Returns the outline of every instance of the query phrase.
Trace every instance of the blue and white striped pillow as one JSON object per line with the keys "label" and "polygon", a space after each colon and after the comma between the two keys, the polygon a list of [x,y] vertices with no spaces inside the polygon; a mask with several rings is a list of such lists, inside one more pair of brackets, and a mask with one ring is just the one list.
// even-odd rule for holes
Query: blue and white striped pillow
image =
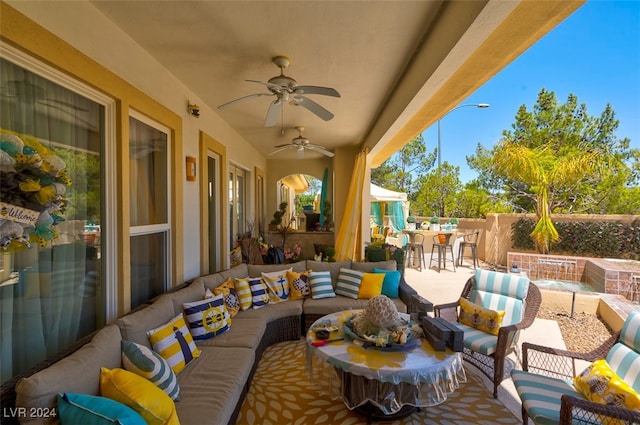
{"label": "blue and white striped pillow", "polygon": [[179,392],[180,390],[176,376],[167,361],[158,354],[146,347],[130,341],[121,340],[122,361],[123,365],[126,370],[133,372],[149,380],[165,392],[171,399],[175,401],[179,400]]}
{"label": "blue and white striped pillow", "polygon": [[259,309],[265,307],[269,302],[269,297],[267,288],[266,284],[262,280],[262,278],[249,278],[249,285],[252,297],[252,303],[253,309]]}
{"label": "blue and white striped pillow", "polygon": [[336,287],[335,294],[354,299],[358,299],[359,290],[360,288],[363,275],[363,272],[356,270],[345,268],[340,268],[340,271]]}
{"label": "blue and white striped pillow", "polygon": [[333,289],[330,272],[328,271],[319,271],[315,272],[311,271],[310,274],[310,286],[312,297],[312,299],[316,299],[329,298],[335,297],[336,295]]}
{"label": "blue and white striped pillow", "polygon": [[187,322],[190,332],[194,340],[202,340],[210,338],[228,331],[231,320],[228,312],[224,303],[224,296],[222,294],[209,298],[194,302],[183,304],[185,321]]}

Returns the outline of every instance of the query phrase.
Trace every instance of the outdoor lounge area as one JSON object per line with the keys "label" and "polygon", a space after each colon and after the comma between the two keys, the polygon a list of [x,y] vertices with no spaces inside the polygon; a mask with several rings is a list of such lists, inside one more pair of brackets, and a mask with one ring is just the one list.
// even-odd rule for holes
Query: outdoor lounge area
{"label": "outdoor lounge area", "polygon": [[[373,186],[372,172],[455,108],[489,104],[469,103],[469,96],[586,3],[582,0],[394,1],[46,1],[0,0],[0,400],[2,425],[44,425],[96,423],[194,425],[345,423],[521,423],[522,402],[530,392],[517,391],[510,374],[523,367],[522,343],[564,346],[557,323],[536,317],[536,309],[554,299],[523,274],[509,273],[510,228],[517,214],[487,213],[485,218],[460,218],[458,229],[408,229],[409,194]],[[613,293],[585,302],[619,331],[636,305]],[[313,196],[300,205],[295,202],[308,177],[316,180]],[[371,243],[390,243],[389,227],[396,241],[371,256]]]}

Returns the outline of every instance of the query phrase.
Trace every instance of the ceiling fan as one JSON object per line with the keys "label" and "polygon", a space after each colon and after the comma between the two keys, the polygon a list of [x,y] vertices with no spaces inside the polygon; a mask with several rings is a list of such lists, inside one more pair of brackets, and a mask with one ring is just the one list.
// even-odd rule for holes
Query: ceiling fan
{"label": "ceiling fan", "polygon": [[280,68],[281,74],[271,78],[266,82],[254,80],[244,80],[250,82],[254,82],[268,87],[269,93],[260,93],[250,94],[218,106],[218,109],[224,109],[235,104],[252,98],[266,96],[273,96],[277,97],[270,104],[265,120],[265,127],[271,127],[275,125],[279,116],[283,111],[282,104],[288,102],[295,105],[304,107],[326,121],[331,120],[334,116],[332,113],[314,101],[304,95],[315,94],[336,97],[340,97],[340,95],[334,88],[315,86],[301,85],[297,85],[296,80],[288,76],[284,75],[284,69],[290,65],[290,58],[283,56],[277,56],[272,59],[274,64]]}
{"label": "ceiling fan", "polygon": [[304,126],[297,126],[294,128],[298,131],[299,135],[293,139],[292,138],[292,143],[274,146],[277,149],[267,155],[270,156],[285,150],[290,149],[297,149],[297,158],[302,158],[304,155],[304,150],[307,149],[315,151],[323,154],[329,157],[333,157],[335,154],[327,150],[323,147],[310,143],[310,141],[302,136],[302,131],[304,131]]}

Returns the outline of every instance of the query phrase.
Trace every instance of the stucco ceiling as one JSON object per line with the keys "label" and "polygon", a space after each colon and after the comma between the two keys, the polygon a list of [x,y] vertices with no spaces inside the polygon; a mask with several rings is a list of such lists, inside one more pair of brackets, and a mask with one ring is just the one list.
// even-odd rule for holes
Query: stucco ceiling
{"label": "stucco ceiling", "polygon": [[[94,5],[195,93],[241,135],[265,155],[274,150],[272,146],[288,143],[296,136],[295,126],[305,126],[304,135],[313,143],[334,150],[342,146],[367,146],[382,160],[466,96],[577,6],[577,2],[547,2],[547,7],[537,6],[539,12],[506,40],[493,40],[498,32],[512,27],[512,20],[522,3],[515,1],[402,1],[91,1]],[[301,106],[285,105],[282,117],[274,127],[263,127],[272,96],[253,98],[222,110],[216,109],[219,105],[250,94],[268,92],[265,86],[248,80],[266,81],[280,72],[271,59],[278,55],[288,56],[291,62],[285,73],[300,84],[333,87],[341,94],[340,98],[317,95],[307,96],[335,114],[333,119],[326,122]],[[481,72],[469,73],[461,82],[462,71],[470,66]],[[277,158],[295,158],[295,150],[278,154]],[[476,54],[489,45],[485,59]],[[321,155],[307,150],[305,157]],[[447,84],[457,87],[442,93]],[[204,112],[199,119],[207,120]]]}

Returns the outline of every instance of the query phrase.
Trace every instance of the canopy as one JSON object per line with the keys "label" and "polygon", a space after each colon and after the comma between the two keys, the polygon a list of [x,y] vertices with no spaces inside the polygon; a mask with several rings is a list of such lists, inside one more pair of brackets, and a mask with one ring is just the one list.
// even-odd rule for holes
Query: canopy
{"label": "canopy", "polygon": [[407,201],[407,193],[397,192],[383,188],[372,183],[370,185],[370,190],[371,202],[399,201]]}

